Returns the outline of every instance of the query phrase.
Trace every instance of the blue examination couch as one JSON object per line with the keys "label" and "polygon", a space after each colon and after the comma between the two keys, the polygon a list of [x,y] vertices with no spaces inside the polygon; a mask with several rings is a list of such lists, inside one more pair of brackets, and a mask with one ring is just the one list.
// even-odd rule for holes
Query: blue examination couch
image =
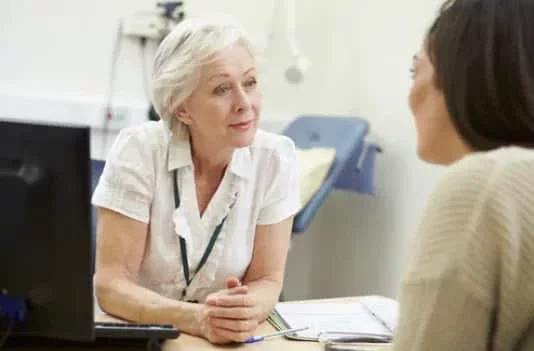
{"label": "blue examination couch", "polygon": [[297,147],[303,149],[319,147],[336,148],[335,159],[323,183],[307,204],[306,203],[294,219],[293,232],[298,234],[306,231],[328,194],[335,189],[364,193],[372,193],[374,188],[373,177],[375,154],[380,150],[377,145],[366,143],[365,139],[369,130],[369,125],[366,120],[349,116],[344,117],[314,116],[301,116],[290,123],[283,133],[293,139]]}

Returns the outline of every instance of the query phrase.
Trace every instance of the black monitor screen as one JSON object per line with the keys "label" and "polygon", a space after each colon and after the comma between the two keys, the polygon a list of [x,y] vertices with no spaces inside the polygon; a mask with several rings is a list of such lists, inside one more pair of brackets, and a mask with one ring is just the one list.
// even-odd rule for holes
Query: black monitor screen
{"label": "black monitor screen", "polygon": [[[93,340],[92,257],[92,248],[90,214],[90,179],[89,128],[72,126],[0,121],[0,335],[12,326],[12,335],[26,335],[78,340]],[[23,299],[27,312],[14,314],[13,309],[17,299]]]}

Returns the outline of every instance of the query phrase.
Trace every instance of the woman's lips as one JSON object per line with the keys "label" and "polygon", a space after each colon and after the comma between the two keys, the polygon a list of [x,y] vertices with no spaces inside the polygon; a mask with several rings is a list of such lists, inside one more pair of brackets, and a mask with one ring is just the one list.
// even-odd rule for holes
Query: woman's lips
{"label": "woman's lips", "polygon": [[231,124],[230,125],[231,128],[242,130],[246,130],[250,128],[252,125],[253,120],[249,120],[249,121],[242,122]]}

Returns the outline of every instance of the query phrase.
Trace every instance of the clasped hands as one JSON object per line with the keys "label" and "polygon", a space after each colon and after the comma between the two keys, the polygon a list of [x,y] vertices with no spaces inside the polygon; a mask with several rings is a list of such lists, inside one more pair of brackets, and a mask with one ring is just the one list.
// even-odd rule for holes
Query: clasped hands
{"label": "clasped hands", "polygon": [[219,344],[234,342],[242,342],[253,336],[257,328],[263,317],[262,310],[255,295],[249,292],[248,286],[244,285],[235,277],[231,277],[225,280],[226,288],[217,292],[210,294],[207,298],[201,312],[200,321],[201,334],[212,343]]}

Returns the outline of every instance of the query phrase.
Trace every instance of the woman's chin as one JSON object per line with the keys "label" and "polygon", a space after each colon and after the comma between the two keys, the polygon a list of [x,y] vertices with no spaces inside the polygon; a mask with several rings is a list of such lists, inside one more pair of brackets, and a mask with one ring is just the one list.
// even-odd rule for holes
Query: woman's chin
{"label": "woman's chin", "polygon": [[242,148],[250,146],[254,141],[256,130],[257,129],[253,128],[245,132],[242,132],[234,134],[232,139],[232,143],[235,148]]}

